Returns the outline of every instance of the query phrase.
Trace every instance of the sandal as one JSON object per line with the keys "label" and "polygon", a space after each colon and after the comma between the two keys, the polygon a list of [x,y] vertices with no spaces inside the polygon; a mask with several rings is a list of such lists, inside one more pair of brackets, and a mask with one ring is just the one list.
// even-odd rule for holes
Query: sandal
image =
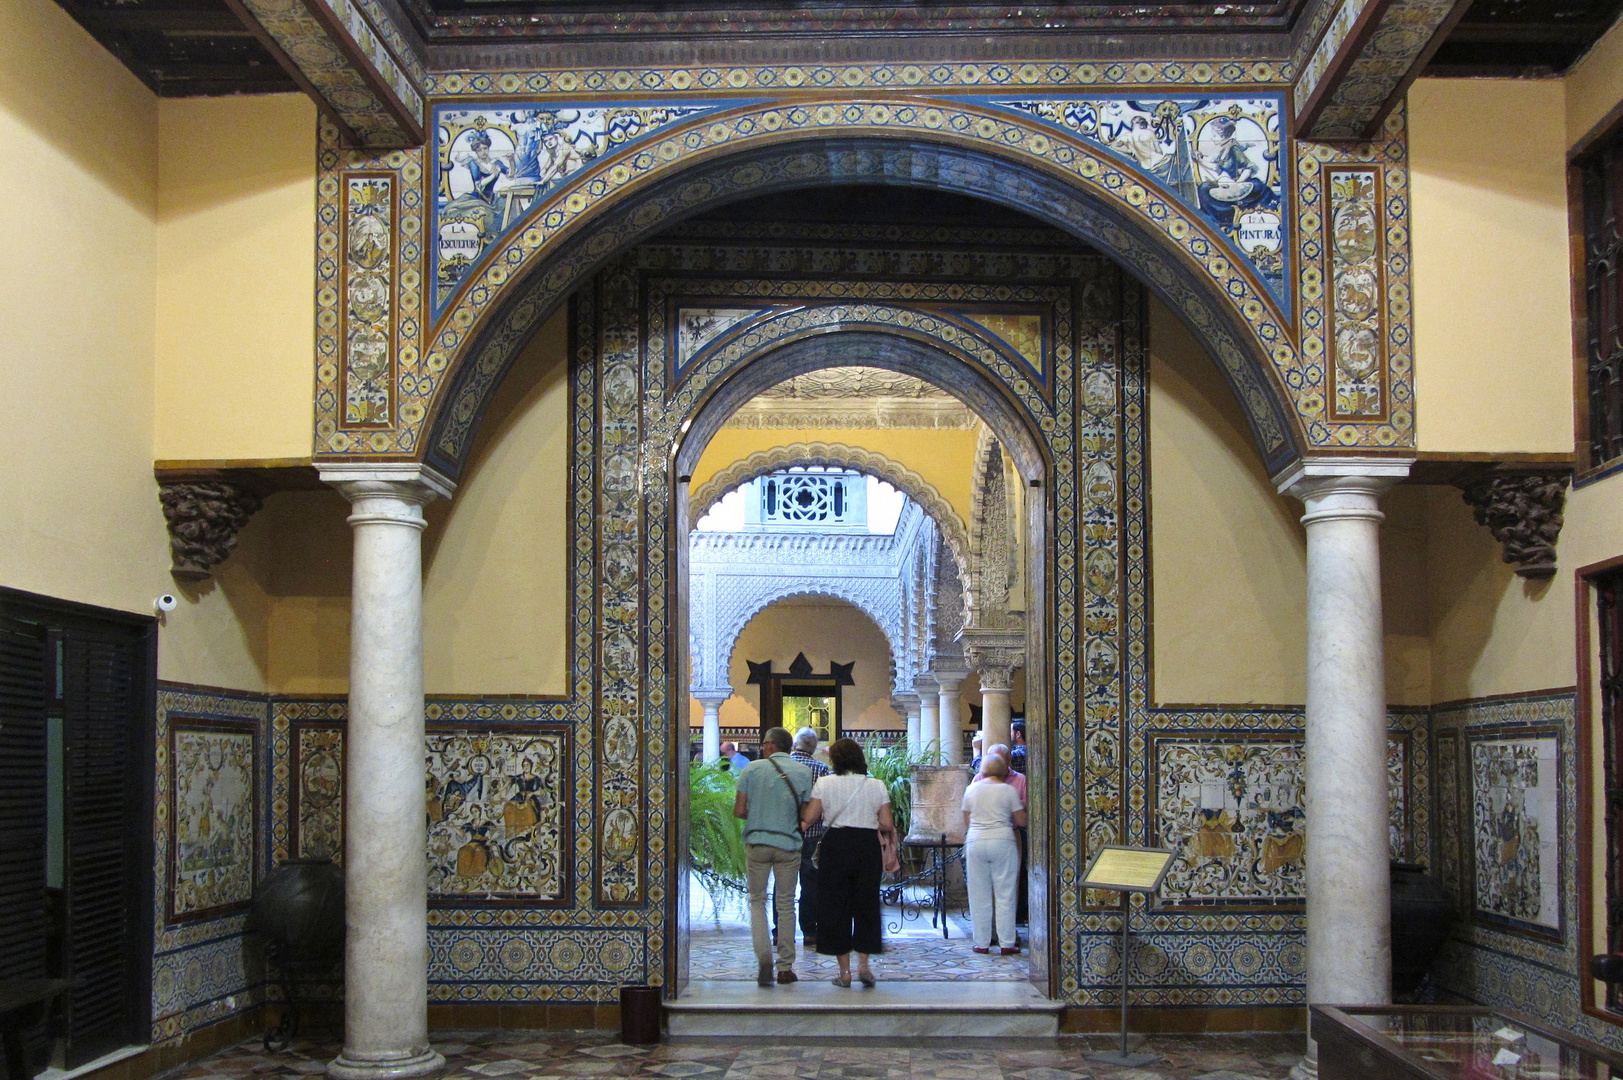
{"label": "sandal", "polygon": [[871,971],[864,971],[857,974],[858,980],[864,988],[872,988],[876,985],[876,981],[875,977]]}
{"label": "sandal", "polygon": [[852,979],[848,976],[836,976],[831,980],[835,986],[843,988],[850,988]]}

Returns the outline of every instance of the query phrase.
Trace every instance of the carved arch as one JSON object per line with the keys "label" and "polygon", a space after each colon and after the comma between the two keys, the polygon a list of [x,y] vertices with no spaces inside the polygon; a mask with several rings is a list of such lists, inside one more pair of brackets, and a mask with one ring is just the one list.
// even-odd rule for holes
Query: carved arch
{"label": "carved arch", "polygon": [[724,674],[728,672],[742,632],[754,618],[776,603],[800,597],[819,597],[838,600],[855,606],[874,623],[885,637],[890,649],[891,665],[888,676],[894,688],[899,656],[906,647],[905,635],[900,624],[901,606],[898,602],[892,611],[886,612],[873,593],[878,590],[864,590],[853,587],[852,583],[831,579],[811,584],[803,580],[785,579],[774,588],[765,589],[749,598],[744,607],[728,614],[726,621],[718,624],[717,642],[726,642],[726,660],[718,664]]}
{"label": "carved arch", "polygon": [[841,443],[816,442],[791,444],[756,452],[720,471],[690,494],[690,521],[696,523],[727,493],[747,482],[786,468],[811,465],[846,468],[883,480],[907,495],[935,522],[962,575],[967,570],[969,555],[969,540],[964,521],[940,492],[919,474],[884,454]]}
{"label": "carved arch", "polygon": [[[563,300],[620,251],[656,234],[673,221],[740,199],[826,184],[879,184],[932,188],[980,198],[1036,217],[1111,256],[1160,296],[1210,350],[1246,414],[1259,452],[1271,473],[1298,459],[1310,440],[1289,383],[1309,413],[1323,372],[1304,361],[1266,292],[1229,259],[1210,256],[1223,245],[1198,216],[1156,196],[1160,217],[1145,212],[1146,182],[1109,155],[1009,114],[987,111],[957,134],[945,128],[937,107],[974,112],[968,103],[919,103],[904,110],[900,101],[828,102],[828,119],[805,129],[788,115],[804,109],[773,103],[679,127],[638,157],[649,164],[632,168],[618,161],[582,171],[538,209],[529,227],[512,231],[458,296],[425,345],[420,399],[401,410],[409,424],[399,446],[453,479],[459,475],[491,395],[532,334]],[[921,116],[917,124],[898,119],[903,111]]]}

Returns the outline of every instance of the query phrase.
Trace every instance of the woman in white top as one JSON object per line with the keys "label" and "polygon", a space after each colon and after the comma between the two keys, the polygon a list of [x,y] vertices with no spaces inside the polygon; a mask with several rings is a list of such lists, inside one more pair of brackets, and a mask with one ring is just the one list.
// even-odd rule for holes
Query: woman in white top
{"label": "woman in white top", "polygon": [[994,921],[1002,955],[1017,955],[1015,917],[1020,856],[1014,828],[1026,826],[1026,814],[1015,788],[1007,782],[1008,765],[999,755],[987,755],[982,764],[982,777],[968,787],[962,803],[966,828],[965,857],[975,953],[989,953]]}
{"label": "woman in white top", "polygon": [[887,786],[878,779],[868,777],[863,749],[853,740],[841,738],[828,748],[833,774],[817,779],[803,813],[803,824],[810,826],[822,818],[826,828],[818,853],[817,926],[817,952],[838,957],[840,975],[832,981],[843,988],[851,985],[850,953],[855,950],[858,960],[857,978],[864,987],[873,987],[876,981],[869,964],[869,955],[882,952],[880,886],[883,871],[879,831],[895,831]]}

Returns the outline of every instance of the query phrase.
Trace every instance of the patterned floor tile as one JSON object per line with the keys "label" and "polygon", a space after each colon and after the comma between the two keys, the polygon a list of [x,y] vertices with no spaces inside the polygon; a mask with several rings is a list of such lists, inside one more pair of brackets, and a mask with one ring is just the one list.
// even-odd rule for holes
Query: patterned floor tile
{"label": "patterned floor tile", "polygon": [[686,1078],[723,1072],[718,1066],[696,1061],[674,1061],[659,1065],[646,1070],[648,1074],[671,1078]]}
{"label": "patterned floor tile", "polygon": [[817,1074],[818,1080],[912,1080],[913,1073],[908,1063],[886,1064],[833,1064],[825,1061]]}
{"label": "patterned floor tile", "polygon": [[[1012,1048],[1000,1040],[876,1040],[860,1042],[784,1038],[765,1044],[759,1038],[680,1040],[649,1047],[622,1047],[613,1032],[449,1032],[434,1046],[448,1056],[449,1075],[467,1080],[545,1080],[551,1078],[658,1080],[1285,1080],[1290,1067],[1301,1059],[1302,1035],[1236,1035],[1149,1038],[1140,1049],[1161,1055],[1162,1061],[1141,1069],[1117,1069],[1086,1060],[1090,1052],[1116,1049],[1113,1037],[1096,1036],[1020,1041]],[[310,1080],[340,1050],[336,1040],[300,1042],[288,1053],[266,1054],[257,1038],[177,1069],[164,1080]]]}
{"label": "patterned floor tile", "polygon": [[629,1046],[621,1044],[612,1044],[583,1049],[578,1052],[605,1059],[646,1055],[647,1051],[642,1048]]}
{"label": "patterned floor tile", "polygon": [[[884,952],[873,957],[872,968],[880,981],[1023,981],[1028,977],[1025,956],[1008,957],[973,954],[970,926],[962,911],[948,910],[948,938],[931,925],[929,912],[888,906],[884,911]],[[700,886],[695,886],[692,903],[689,973],[693,980],[747,981],[756,978],[756,963],[751,944],[747,905],[725,899],[716,907]],[[830,979],[839,972],[836,958],[807,951],[797,935],[794,969],[801,979]]]}
{"label": "patterned floor tile", "polygon": [[489,1078],[501,1077],[530,1072],[538,1067],[532,1062],[515,1059],[504,1059],[465,1066],[465,1071]]}

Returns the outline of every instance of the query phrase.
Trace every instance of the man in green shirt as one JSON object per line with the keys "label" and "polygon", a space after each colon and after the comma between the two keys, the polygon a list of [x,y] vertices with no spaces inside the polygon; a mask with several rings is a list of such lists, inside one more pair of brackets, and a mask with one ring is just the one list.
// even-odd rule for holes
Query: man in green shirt
{"label": "man in green shirt", "polygon": [[741,770],[736,781],[735,816],[744,820],[752,942],[758,965],[758,986],[773,986],[771,935],[766,909],[766,892],[769,875],[773,879],[778,925],[789,928],[778,940],[776,983],[795,983],[794,900],[802,850],[800,808],[809,800],[813,779],[811,771],[790,757],[792,740],[788,730],[777,726],[764,733],[761,746],[762,757]]}

